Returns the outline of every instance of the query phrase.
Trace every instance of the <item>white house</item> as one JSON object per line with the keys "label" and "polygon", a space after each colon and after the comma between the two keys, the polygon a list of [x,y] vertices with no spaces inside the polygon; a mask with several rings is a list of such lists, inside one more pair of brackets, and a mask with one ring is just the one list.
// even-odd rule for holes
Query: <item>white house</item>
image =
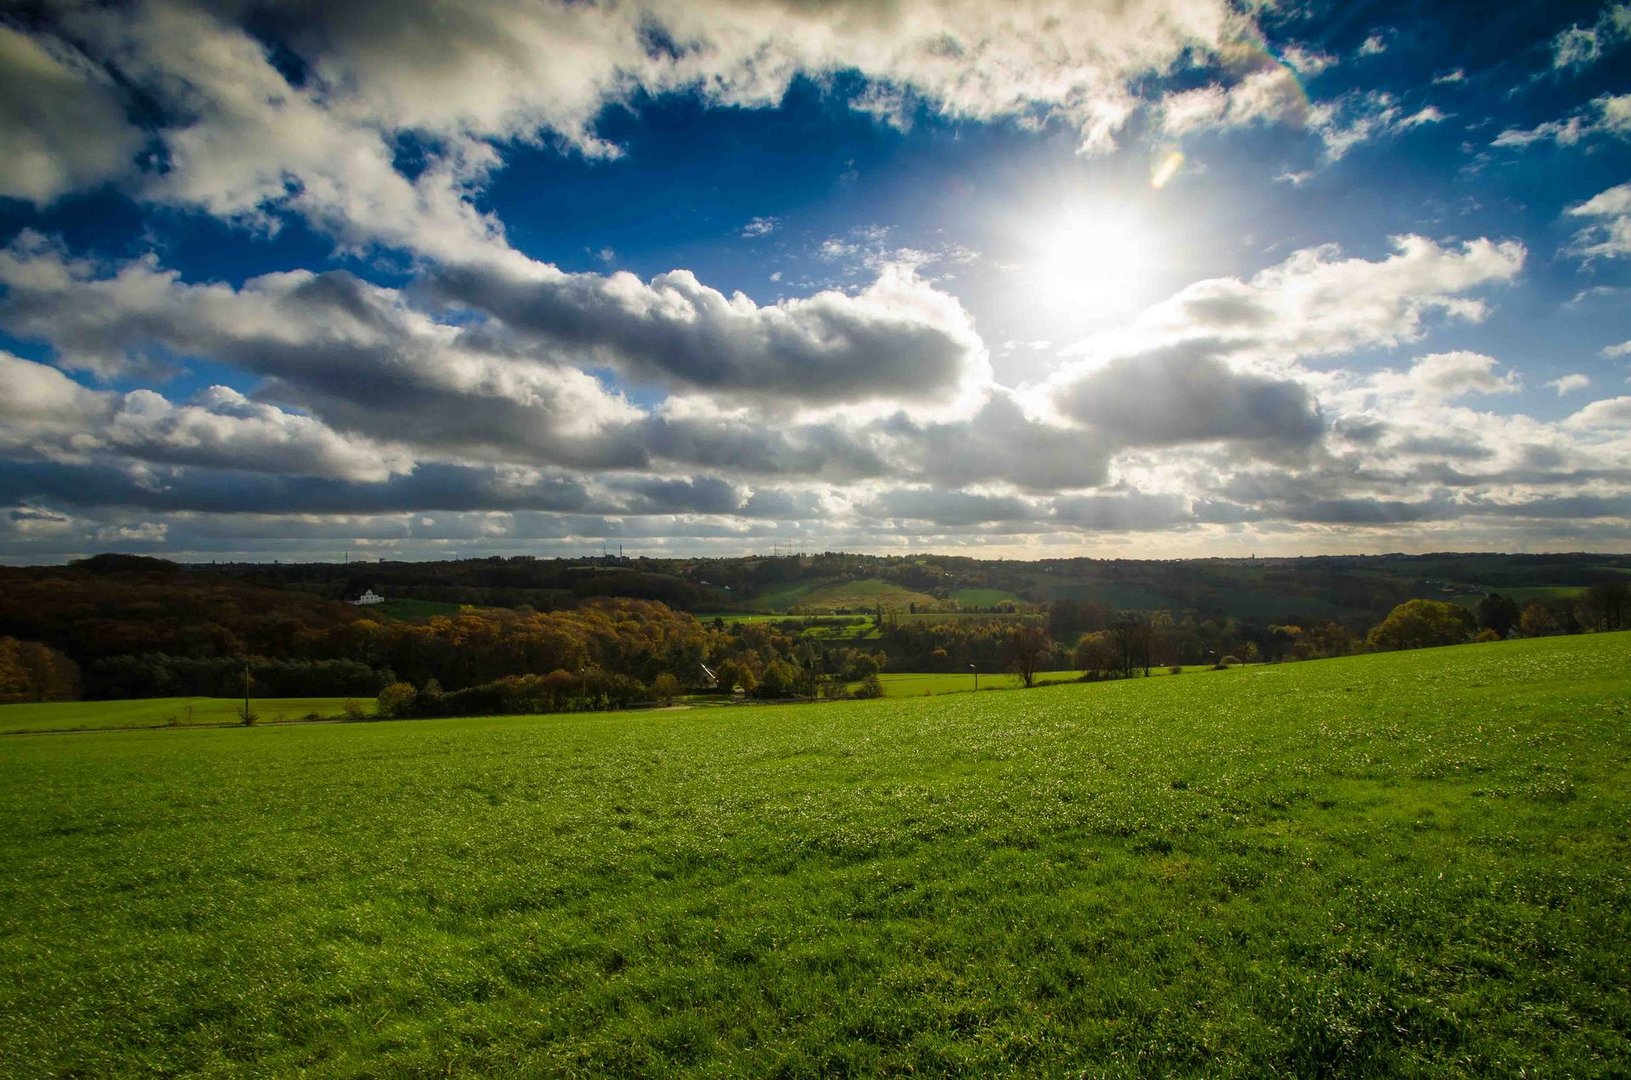
{"label": "white house", "polygon": [[384,597],[376,593],[370,588],[363,593],[360,597],[350,602],[355,606],[362,606],[378,604],[384,602]]}

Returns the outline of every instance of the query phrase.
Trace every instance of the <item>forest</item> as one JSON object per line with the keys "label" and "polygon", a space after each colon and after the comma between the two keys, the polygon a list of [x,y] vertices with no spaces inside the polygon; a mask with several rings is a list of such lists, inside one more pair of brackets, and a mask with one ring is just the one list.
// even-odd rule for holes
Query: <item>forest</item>
{"label": "forest", "polygon": [[[593,564],[571,569],[522,563],[509,580],[493,562],[370,566],[336,586],[343,593],[390,586],[416,566],[424,589],[547,590],[549,606],[447,606],[447,613],[399,618],[313,589],[312,567],[217,568],[109,553],[59,567],[0,567],[0,701],[206,696],[375,698],[381,715],[441,715],[618,707],[707,690],[773,699],[847,696],[879,670],[914,672],[1028,672],[1074,668],[1088,678],[1124,677],[1158,668],[1297,660],[1488,638],[1613,629],[1631,625],[1626,596],[1630,575],[1601,566],[1576,576],[1591,583],[1519,600],[1493,590],[1466,604],[1418,596],[1385,575],[1369,586],[1388,607],[1339,618],[1288,614],[1278,618],[1172,606],[1118,606],[1105,599],[1059,596],[1047,602],[999,602],[988,613],[922,614],[879,601],[865,617],[847,621],[861,636],[822,637],[833,625],[811,614],[749,620],[677,610],[663,599],[695,601],[664,568]],[[872,556],[764,559],[756,573],[785,588],[789,569],[825,581],[847,559],[851,575],[889,572],[901,586],[949,593],[948,577],[965,590],[1019,585],[1038,576],[1080,579],[1085,571],[1059,564],[981,564],[955,559],[881,562]],[[1192,582],[1227,576],[1230,567],[1111,563],[1087,567],[1095,574],[1147,580],[1157,571]],[[713,560],[684,571],[710,584],[745,569],[740,560]],[[1320,572],[1352,577],[1351,565]]]}

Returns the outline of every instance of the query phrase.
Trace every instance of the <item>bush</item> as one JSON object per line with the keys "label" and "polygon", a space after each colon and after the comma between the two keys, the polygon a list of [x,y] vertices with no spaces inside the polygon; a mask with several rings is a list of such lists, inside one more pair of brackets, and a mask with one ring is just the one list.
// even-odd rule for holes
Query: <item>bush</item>
{"label": "bush", "polygon": [[361,702],[352,698],[348,698],[342,702],[342,712],[348,720],[357,721],[364,719],[366,715],[365,709]]}
{"label": "bush", "polygon": [[1183,665],[1173,664],[1168,669],[1168,675],[1178,675],[1183,673]]}
{"label": "bush", "polygon": [[376,716],[385,719],[398,718],[409,714],[417,694],[412,684],[405,682],[395,682],[379,692],[376,704]]}
{"label": "bush", "polygon": [[251,710],[247,705],[238,706],[237,715],[242,726],[250,727],[255,725],[259,719],[258,714]]}
{"label": "bush", "polygon": [[876,674],[871,674],[862,679],[860,684],[853,693],[854,698],[863,699],[881,698],[886,695],[880,679]]}
{"label": "bush", "polygon": [[1238,658],[1232,655],[1225,655],[1219,659],[1213,667],[1213,670],[1222,670],[1227,669],[1233,666],[1237,666],[1240,662]]}

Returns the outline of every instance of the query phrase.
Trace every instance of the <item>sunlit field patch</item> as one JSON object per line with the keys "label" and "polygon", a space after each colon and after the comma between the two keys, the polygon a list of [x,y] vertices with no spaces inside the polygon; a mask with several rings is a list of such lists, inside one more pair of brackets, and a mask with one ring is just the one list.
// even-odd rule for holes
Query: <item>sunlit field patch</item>
{"label": "sunlit field patch", "polygon": [[0,740],[0,1014],[0,1061],[25,1074],[595,1075],[916,1073],[1613,1075],[1631,1064],[1631,838],[1631,634],[1537,640],[1026,691],[734,710],[6,737]]}

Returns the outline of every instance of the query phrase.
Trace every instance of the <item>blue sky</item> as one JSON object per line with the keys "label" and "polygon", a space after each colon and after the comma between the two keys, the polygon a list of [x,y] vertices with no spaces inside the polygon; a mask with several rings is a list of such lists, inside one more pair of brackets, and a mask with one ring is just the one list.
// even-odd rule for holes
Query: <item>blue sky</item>
{"label": "blue sky", "polygon": [[617,541],[632,553],[740,553],[771,548],[1167,557],[1340,551],[1624,549],[1631,508],[1631,4],[1232,4],[1211,0],[1002,4],[888,3],[371,4],[158,1],[115,5],[45,2],[0,19],[0,560],[49,562],[114,548],[189,559],[576,553]]}

